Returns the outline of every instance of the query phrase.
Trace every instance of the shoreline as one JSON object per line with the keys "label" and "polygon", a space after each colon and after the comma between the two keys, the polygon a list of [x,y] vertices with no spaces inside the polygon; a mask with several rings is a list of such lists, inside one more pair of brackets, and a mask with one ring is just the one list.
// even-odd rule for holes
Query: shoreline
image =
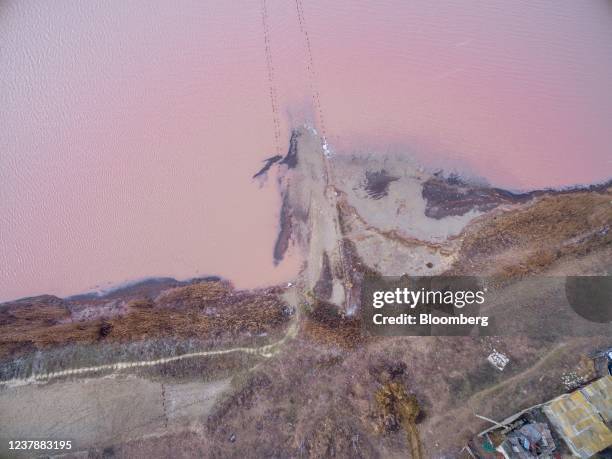
{"label": "shoreline", "polygon": [[[129,455],[157,442],[138,430],[124,436],[124,428],[102,435],[95,422],[73,422],[90,398],[92,386],[106,412],[146,422],[168,416],[159,426],[159,441],[191,446],[211,445],[220,457],[231,456],[237,448],[290,457],[299,456],[302,442],[348,452],[356,435],[368,457],[383,451],[402,458],[408,446],[385,421],[376,402],[381,386],[405,387],[424,412],[415,437],[428,457],[453,454],[483,427],[473,413],[500,419],[515,412],[516,400],[531,406],[557,396],[567,370],[577,368],[582,355],[610,344],[608,335],[602,337],[600,324],[584,323],[585,338],[566,333],[567,317],[560,313],[566,293],[519,281],[530,275],[591,275],[612,272],[612,189],[594,186],[581,191],[543,192],[515,203],[507,193],[468,186],[455,178],[442,180],[396,157],[324,157],[318,137],[304,129],[292,147],[291,170],[284,163],[279,186],[285,197],[291,234],[286,243],[304,252],[304,265],[293,283],[240,291],[228,280],[212,276],[183,282],[168,278],[133,283],[100,296],[93,294],[62,298],[42,296],[0,305],[0,382],[0,406],[14,406],[16,399],[34,401],[35,416],[22,417],[14,410],[11,438],[60,430],[65,437],[82,438],[81,452],[110,447]],[[404,275],[487,275],[499,280],[509,311],[496,325],[503,330],[516,329],[517,310],[529,312],[528,324],[542,324],[560,334],[553,339],[540,333],[517,336],[458,337],[454,336],[412,337],[367,336],[360,300],[365,276]],[[214,393],[214,400],[178,412],[165,409],[184,400],[192,404],[195,393]],[[510,361],[504,371],[494,367],[488,359],[492,352],[502,353]],[[66,399],[74,409],[64,417],[57,417]],[[436,184],[435,193],[423,196],[424,183]],[[151,406],[148,399],[160,404],[155,414],[140,408]],[[129,391],[135,383],[149,388],[135,394]],[[187,425],[199,432],[183,441]],[[55,391],[66,395],[65,399],[44,396]],[[136,409],[124,400],[138,400]],[[117,399],[117,390],[127,398]]]}
{"label": "shoreline", "polygon": [[[473,179],[446,172],[438,168],[425,173],[430,174],[430,178],[422,183],[422,196],[426,202],[425,216],[437,220],[452,216],[462,216],[472,211],[485,213],[503,205],[525,204],[536,197],[564,195],[575,193],[601,193],[612,187],[612,178],[597,183],[570,185],[558,188],[542,188],[520,191],[501,188],[479,183]],[[113,283],[104,288],[86,290],[73,294],[61,296],[46,292],[36,295],[0,300],[0,307],[9,303],[20,302],[48,296],[68,300],[104,299],[134,289],[151,286],[182,286],[204,281],[226,281],[231,283],[232,279],[212,274],[211,275],[188,277],[180,279],[170,276],[148,276]],[[273,269],[282,262],[287,251],[296,244],[294,232],[294,211],[287,197],[287,188],[281,186],[281,206],[279,211],[278,230],[272,253]],[[264,160],[265,165],[252,178],[265,178],[269,170],[275,165],[285,167],[287,171],[295,168],[298,163],[298,145],[299,131],[294,130],[291,137],[289,150],[285,156],[280,155]],[[397,178],[391,175],[390,180],[378,191],[381,195],[368,196],[375,200],[385,196],[388,188]],[[385,158],[384,154],[362,153],[353,156],[375,160]],[[394,152],[391,156],[412,163],[414,158]],[[273,287],[269,284],[263,284],[248,291]],[[342,154],[337,157],[342,161],[352,155]],[[291,283],[300,273],[286,280]],[[373,173],[366,170],[366,176]],[[386,173],[386,169],[381,169],[381,173]],[[282,173],[278,183],[283,180]],[[422,167],[415,164],[416,169]]]}

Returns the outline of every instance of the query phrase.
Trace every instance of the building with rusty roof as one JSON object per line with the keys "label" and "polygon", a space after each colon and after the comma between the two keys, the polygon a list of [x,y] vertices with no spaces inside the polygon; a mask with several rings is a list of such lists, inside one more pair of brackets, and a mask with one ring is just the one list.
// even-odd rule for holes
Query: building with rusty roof
{"label": "building with rusty roof", "polygon": [[574,392],[557,397],[544,405],[542,409],[552,424],[574,455],[581,458],[588,458],[612,445],[612,432],[611,428],[612,410],[612,376],[607,375]]}

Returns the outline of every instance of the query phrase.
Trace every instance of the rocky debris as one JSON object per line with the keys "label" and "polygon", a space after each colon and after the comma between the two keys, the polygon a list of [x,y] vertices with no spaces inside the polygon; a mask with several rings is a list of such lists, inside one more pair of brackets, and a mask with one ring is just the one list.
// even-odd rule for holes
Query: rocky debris
{"label": "rocky debris", "polygon": [[588,381],[576,372],[574,371],[569,371],[561,375],[561,381],[563,385],[567,391],[571,391],[579,387],[588,382]]}
{"label": "rocky debris", "polygon": [[493,352],[490,353],[487,358],[487,361],[492,365],[499,371],[503,371],[506,366],[510,360],[506,355],[493,349]]}
{"label": "rocky debris", "polygon": [[126,314],[129,310],[126,300],[119,299],[110,299],[105,301],[93,300],[94,301],[73,302],[69,302],[69,306],[71,313],[69,321],[74,322],[74,321],[83,322],[98,320],[102,320]]}

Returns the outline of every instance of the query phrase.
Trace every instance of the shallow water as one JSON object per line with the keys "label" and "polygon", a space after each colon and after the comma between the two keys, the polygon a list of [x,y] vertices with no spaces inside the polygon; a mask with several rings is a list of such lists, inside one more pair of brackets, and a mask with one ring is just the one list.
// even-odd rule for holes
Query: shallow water
{"label": "shallow water", "polygon": [[296,253],[274,269],[271,256],[278,223],[279,200],[274,179],[261,188],[250,178],[266,157],[285,152],[291,125],[312,122],[339,153],[365,149],[407,151],[431,167],[452,167],[509,188],[560,186],[604,180],[612,175],[610,156],[612,109],[612,8],[609,2],[433,2],[429,1],[361,3],[347,0],[282,2],[249,2],[200,1],[153,4],[141,2],[3,2],[0,20],[0,300],[43,293],[66,295],[146,276],[189,277],[212,274],[228,277],[242,288],[289,280],[300,266]]}
{"label": "shallow water", "polygon": [[570,185],[603,180],[612,177],[612,90],[612,3],[604,1],[584,2],[562,1],[473,2],[420,0],[405,2],[387,0],[370,4],[341,0],[334,2],[304,3],[318,78],[318,84],[325,124],[332,145],[344,152],[366,147],[383,150],[411,151],[430,166],[455,167],[462,171],[486,178],[494,185],[516,189]]}

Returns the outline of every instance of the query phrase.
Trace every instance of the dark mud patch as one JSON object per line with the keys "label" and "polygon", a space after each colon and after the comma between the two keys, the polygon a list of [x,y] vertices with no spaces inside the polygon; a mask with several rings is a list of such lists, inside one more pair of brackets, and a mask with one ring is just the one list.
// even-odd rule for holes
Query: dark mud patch
{"label": "dark mud patch", "polygon": [[457,261],[451,270],[453,274],[480,272],[484,269],[494,269],[496,274],[508,279],[541,272],[554,263],[564,258],[570,259],[608,250],[612,245],[612,233],[609,229],[612,221],[612,209],[609,204],[612,193],[577,192],[553,194],[537,199],[534,203],[515,210],[488,216],[478,224],[468,228],[465,232]]}
{"label": "dark mud patch", "polygon": [[519,204],[527,202],[534,198],[549,195],[566,195],[578,192],[585,192],[604,193],[612,185],[612,181],[585,186],[579,186],[556,190],[552,189],[545,189],[535,190],[523,193],[516,193],[499,188],[470,184],[456,175],[451,175],[447,177],[443,177],[440,172],[422,184],[422,195],[426,202],[425,215],[431,218],[439,219],[449,216],[461,216],[472,210],[486,212],[504,204]]}
{"label": "dark mud patch", "polygon": [[293,130],[291,135],[287,154],[283,157],[282,155],[275,155],[264,160],[264,166],[252,176],[253,179],[258,178],[264,178],[271,167],[275,164],[285,164],[290,170],[296,167],[298,163],[298,138],[302,135],[298,130]]}
{"label": "dark mud patch", "polygon": [[281,206],[279,228],[280,227],[274,247],[273,254],[273,259],[275,267],[283,260],[289,245],[292,235],[293,229],[292,214],[287,193],[284,193]]}
{"label": "dark mud patch", "polygon": [[103,302],[114,299],[125,300],[132,298],[148,297],[153,298],[160,294],[161,292],[170,288],[180,287],[203,282],[217,282],[223,280],[218,276],[206,276],[180,281],[169,277],[149,278],[142,280],[128,283],[108,290],[101,293],[93,292],[69,296],[65,300],[72,303],[85,302],[91,303],[97,301]]}
{"label": "dark mud patch", "polygon": [[290,142],[288,151],[286,155],[280,163],[281,164],[285,164],[290,170],[296,167],[298,163],[298,139],[302,134],[297,130],[293,130],[290,138]]}
{"label": "dark mud patch", "polygon": [[449,216],[461,216],[473,210],[484,212],[491,210],[502,204],[512,204],[525,202],[532,198],[532,193],[517,194],[501,189],[476,186],[471,186],[456,177],[452,176],[448,178],[433,177],[422,184],[422,195],[426,202],[425,216],[432,218],[439,219]]}
{"label": "dark mud patch", "polygon": [[256,178],[261,177],[266,175],[268,171],[272,166],[273,165],[283,159],[282,155],[278,155],[271,157],[264,160],[265,163],[263,167],[255,174],[254,174],[252,178]]}
{"label": "dark mud patch", "polygon": [[333,276],[330,261],[327,252],[324,252],[322,258],[322,266],[321,273],[320,277],[314,287],[314,293],[317,298],[325,300],[329,300],[331,298],[333,287]]}
{"label": "dark mud patch", "polygon": [[376,200],[380,199],[388,195],[388,190],[390,183],[399,180],[399,177],[391,176],[384,168],[379,171],[366,171],[363,186],[368,196],[369,197]]}

